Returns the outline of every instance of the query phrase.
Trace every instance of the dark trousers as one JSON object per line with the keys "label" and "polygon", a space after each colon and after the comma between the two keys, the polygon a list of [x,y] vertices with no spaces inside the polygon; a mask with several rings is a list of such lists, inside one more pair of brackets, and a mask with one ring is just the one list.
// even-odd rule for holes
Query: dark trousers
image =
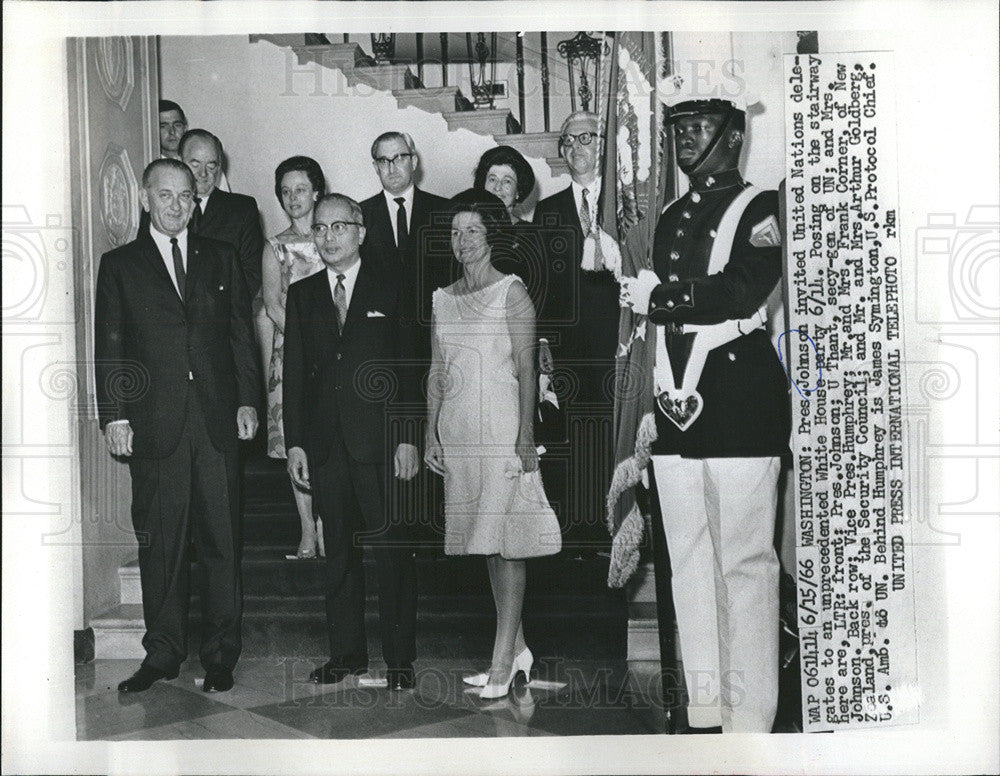
{"label": "dark trousers", "polygon": [[380,626],[383,656],[389,668],[406,666],[414,661],[417,594],[415,564],[406,526],[390,516],[391,491],[396,488],[385,465],[359,462],[351,459],[342,441],[337,438],[324,464],[309,467],[317,514],[322,515],[326,558],[326,611],[331,657],[359,659],[367,657],[367,640],[365,630],[365,581],[362,561],[363,547],[369,548],[374,554],[378,584]]}
{"label": "dark trousers", "polygon": [[606,500],[614,467],[613,403],[614,377],[614,364],[588,362],[582,360],[557,367],[569,373],[570,395],[559,398],[566,420],[566,440],[560,443],[545,444],[546,452],[540,458],[540,469],[547,496],[560,521],[564,553],[585,555],[609,548],[611,540],[606,524]]}
{"label": "dark trousers", "polygon": [[189,384],[183,430],[177,447],[166,459],[133,459],[129,462],[132,480],[132,522],[139,544],[138,555],[146,633],[142,642],[147,654],[144,663],[172,673],[188,655],[188,611],[190,600],[190,563],[187,551],[189,542],[193,540],[203,582],[200,592],[203,625],[200,658],[205,668],[218,664],[233,669],[241,652],[242,593],[239,566],[238,450],[218,451],[210,440],[193,384]]}

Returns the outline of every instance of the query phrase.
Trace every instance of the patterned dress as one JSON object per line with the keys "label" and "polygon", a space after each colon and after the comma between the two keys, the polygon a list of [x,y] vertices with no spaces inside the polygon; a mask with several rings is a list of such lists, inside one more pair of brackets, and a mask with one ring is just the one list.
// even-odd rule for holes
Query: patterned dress
{"label": "patterned dress", "polygon": [[[288,289],[291,284],[315,273],[325,267],[311,238],[296,237],[284,242],[272,237],[268,242],[281,269],[281,304],[284,308]],[[275,326],[272,340],[273,348],[267,372],[267,422],[268,440],[267,453],[272,458],[287,458],[283,433],[282,410],[283,332]]]}

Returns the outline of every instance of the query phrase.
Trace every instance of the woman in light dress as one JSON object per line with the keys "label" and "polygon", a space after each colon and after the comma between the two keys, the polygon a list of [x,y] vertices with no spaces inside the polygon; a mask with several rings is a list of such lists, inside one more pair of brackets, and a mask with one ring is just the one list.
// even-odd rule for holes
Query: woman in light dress
{"label": "woman in light dress", "polygon": [[526,574],[524,558],[552,554],[560,549],[560,530],[542,489],[532,428],[536,397],[534,308],[523,284],[518,277],[501,273],[491,264],[491,246],[510,222],[503,202],[487,192],[471,189],[452,199],[452,249],[462,268],[462,277],[446,288],[436,290],[433,297],[432,367],[428,395],[428,420],[425,461],[431,469],[445,478],[446,555],[485,554],[497,612],[497,626],[490,672],[466,678],[467,683],[482,686],[481,698],[497,698],[506,695],[518,672],[529,673],[533,658],[525,643],[521,622]]}
{"label": "woman in light dress", "polygon": [[[262,289],[265,309],[274,329],[269,363],[266,371],[268,455],[274,458],[286,458],[283,433],[282,412],[283,334],[287,291],[291,284],[320,270],[324,266],[313,242],[311,229],[314,205],[317,199],[325,194],[325,179],[318,162],[306,156],[294,156],[279,163],[275,173],[275,192],[291,223],[288,228],[268,240],[262,258]],[[322,525],[313,515],[311,494],[291,484],[301,524],[301,539],[296,554],[288,558],[306,559],[324,555]]]}

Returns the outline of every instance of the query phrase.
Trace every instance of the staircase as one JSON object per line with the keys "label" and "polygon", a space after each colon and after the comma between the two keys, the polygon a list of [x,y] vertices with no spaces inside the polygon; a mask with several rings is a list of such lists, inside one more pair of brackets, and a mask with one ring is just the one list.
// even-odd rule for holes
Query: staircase
{"label": "staircase", "polygon": [[[284,555],[297,549],[299,534],[298,521],[284,464],[258,454],[247,459],[244,475],[244,553],[242,567],[244,586],[244,654],[251,656],[295,656],[324,657],[327,651],[322,590],[322,561],[286,561]],[[574,558],[564,554],[529,562],[524,617],[525,636],[537,655],[605,659],[645,656],[658,649],[649,585],[642,586],[641,600],[629,604],[624,592],[607,589],[607,557]],[[565,161],[558,156],[558,132],[525,133],[509,109],[477,109],[457,86],[425,87],[407,64],[376,63],[355,43],[310,43],[301,35],[253,35],[250,42],[262,41],[294,52],[301,67],[310,63],[342,71],[350,88],[367,88],[391,93],[401,110],[410,107],[441,116],[449,131],[465,129],[513,147],[530,159],[545,159],[554,176],[569,173]],[[492,647],[495,611],[483,557],[446,558],[436,549],[417,550],[418,602],[418,654],[423,658],[489,658]],[[141,658],[144,628],[138,567],[135,561],[119,569],[120,603],[88,623],[94,629],[96,658]],[[366,558],[370,652],[379,655],[375,571],[373,562]],[[197,650],[201,607],[194,593],[191,610],[191,647]],[[197,578],[192,579],[192,590],[198,590]]]}
{"label": "staircase", "polygon": [[[296,549],[300,531],[284,462],[257,455],[247,460],[244,475],[244,554],[242,566],[244,585],[244,655],[248,657],[291,656],[325,659],[328,653],[323,598],[323,560],[286,560],[284,555]],[[538,656],[604,660],[625,660],[628,636],[628,606],[624,593],[606,588],[608,559],[599,557],[577,559],[561,555],[529,561],[524,616],[525,638]],[[495,624],[495,611],[483,557],[446,558],[435,549],[417,550],[418,603],[417,650],[420,659],[490,658]],[[96,658],[143,658],[141,639],[144,632],[138,568],[134,561],[118,570],[121,587],[120,604],[90,622],[95,634]],[[365,558],[368,597],[367,618],[370,654],[379,655],[375,569],[373,560]],[[191,608],[191,649],[196,656],[199,640],[200,606],[195,592]],[[198,589],[196,573],[191,586]]]}
{"label": "staircase", "polygon": [[465,129],[484,136],[492,136],[498,144],[514,147],[526,157],[544,159],[554,175],[568,174],[568,167],[558,152],[558,132],[525,133],[509,109],[479,109],[455,86],[426,88],[407,64],[377,63],[355,43],[300,44],[294,41],[299,36],[279,35],[254,35],[252,41],[262,40],[293,50],[301,67],[310,63],[342,71],[351,88],[361,85],[392,93],[400,108],[415,107],[428,113],[439,114],[444,118],[450,131]]}

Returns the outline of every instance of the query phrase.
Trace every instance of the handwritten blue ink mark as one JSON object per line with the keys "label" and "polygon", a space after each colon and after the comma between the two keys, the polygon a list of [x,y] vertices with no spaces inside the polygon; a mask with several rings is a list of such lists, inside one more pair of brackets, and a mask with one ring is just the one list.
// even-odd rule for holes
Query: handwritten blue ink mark
{"label": "handwritten blue ink mark", "polygon": [[[780,360],[785,371],[796,390],[804,399],[811,400],[811,393],[817,389],[822,383],[822,367],[817,346],[810,336],[805,332],[798,329],[790,329],[779,335],[777,342],[777,348]],[[817,383],[815,387],[805,388],[800,387],[798,381],[792,377],[790,370],[790,365],[786,365],[784,361],[784,351],[781,345],[783,337],[794,332],[798,334],[809,342],[816,356],[816,361],[818,372]],[[802,370],[804,376],[808,376],[808,371]]]}

